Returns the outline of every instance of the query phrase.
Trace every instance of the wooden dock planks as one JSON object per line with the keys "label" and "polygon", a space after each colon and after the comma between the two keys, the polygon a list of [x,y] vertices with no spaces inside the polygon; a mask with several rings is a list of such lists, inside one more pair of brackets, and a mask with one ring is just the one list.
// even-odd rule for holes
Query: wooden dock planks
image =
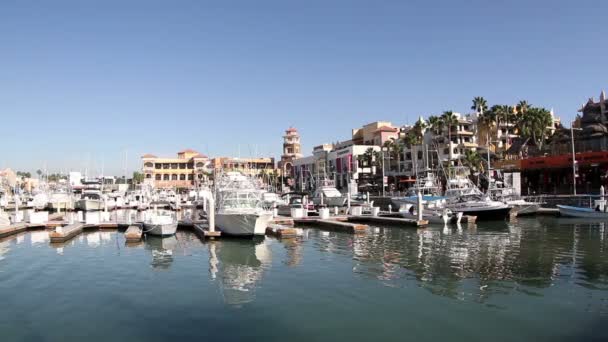
{"label": "wooden dock planks", "polygon": [[24,223],[16,223],[18,224],[13,224],[8,226],[0,227],[0,238],[6,237],[15,234],[25,231],[28,227],[28,224]]}
{"label": "wooden dock planks", "polygon": [[80,223],[75,223],[65,226],[59,226],[55,228],[55,230],[49,232],[50,242],[64,242],[72,238],[81,233],[85,225],[86,224]]}
{"label": "wooden dock planks", "polygon": [[428,225],[428,220],[422,220],[420,221],[411,219],[392,217],[368,216],[349,216],[348,219],[349,222],[360,222],[373,223],[393,225],[398,226],[402,226],[423,227]]}
{"label": "wooden dock planks", "polygon": [[207,238],[213,239],[221,236],[221,231],[216,230],[212,232],[207,229],[204,225],[200,224],[194,224],[193,226],[193,230],[198,237],[203,240]]}
{"label": "wooden dock planks", "polygon": [[307,218],[305,219],[294,219],[294,223],[298,225],[305,225],[316,226],[320,228],[324,228],[330,230],[347,232],[352,233],[361,233],[365,232],[368,227],[368,225],[342,221],[340,218],[336,219],[332,219]]}
{"label": "wooden dock planks", "polygon": [[124,234],[125,236],[126,242],[129,242],[128,243],[141,241],[143,233],[143,229],[138,225],[132,225],[127,228],[127,229]]}
{"label": "wooden dock planks", "polygon": [[278,238],[284,239],[285,238],[295,238],[297,234],[295,229],[278,224],[274,223],[269,223],[267,228],[266,229],[266,235],[269,235],[274,236]]}

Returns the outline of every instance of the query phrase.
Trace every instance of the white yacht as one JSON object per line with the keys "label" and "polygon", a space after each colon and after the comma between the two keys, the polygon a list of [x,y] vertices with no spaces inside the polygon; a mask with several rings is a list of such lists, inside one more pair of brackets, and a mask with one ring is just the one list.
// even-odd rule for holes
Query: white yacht
{"label": "white yacht", "polygon": [[542,203],[536,202],[531,202],[524,199],[516,193],[515,189],[511,187],[505,187],[503,182],[495,181],[488,191],[489,196],[494,200],[502,202],[513,207],[512,212],[518,216],[531,215],[535,214],[539,209]]}
{"label": "white yacht", "polygon": [[256,236],[264,236],[268,224],[272,217],[272,212],[263,209],[263,203],[259,191],[248,177],[238,172],[227,172],[219,177],[216,186],[216,203],[215,224],[222,233],[228,235],[251,237]]}
{"label": "white yacht", "polygon": [[471,181],[468,176],[470,169],[460,166],[450,168],[447,183],[447,188],[444,195],[446,198],[446,206],[454,212],[461,212],[465,215],[476,216],[478,220],[498,220],[507,218],[510,214],[512,206],[501,202],[492,200],[488,195],[482,193]]}
{"label": "white yacht", "polygon": [[159,236],[170,236],[175,234],[178,226],[178,221],[175,213],[168,211],[161,210],[159,211],[155,210],[150,213],[147,216],[144,220],[144,232],[147,234]]}
{"label": "white yacht", "polygon": [[86,211],[100,210],[104,209],[104,200],[102,196],[102,183],[101,179],[86,179],[82,181],[83,186],[81,196],[81,198],[75,202],[75,208]]}
{"label": "white yacht", "polygon": [[[422,197],[423,213],[422,218],[432,224],[444,224],[452,223],[459,224],[463,214],[462,212],[454,212],[446,206],[446,198],[444,197],[426,195]],[[403,218],[417,219],[418,215],[417,208],[418,196],[402,197],[403,204],[399,208],[399,212]]]}
{"label": "white yacht", "polygon": [[327,180],[323,180],[320,185],[316,188],[314,193],[311,199],[315,206],[323,205],[329,207],[341,207],[345,205],[348,199],[340,193],[336,188],[333,181]]}
{"label": "white yacht", "polygon": [[69,210],[74,209],[74,204],[72,200],[71,194],[65,189],[58,189],[52,192],[51,192],[47,207],[53,210]]}
{"label": "white yacht", "polygon": [[101,210],[104,209],[104,202],[101,195],[101,191],[97,190],[83,190],[82,194],[80,199],[76,201],[75,206],[76,209],[87,211]]}

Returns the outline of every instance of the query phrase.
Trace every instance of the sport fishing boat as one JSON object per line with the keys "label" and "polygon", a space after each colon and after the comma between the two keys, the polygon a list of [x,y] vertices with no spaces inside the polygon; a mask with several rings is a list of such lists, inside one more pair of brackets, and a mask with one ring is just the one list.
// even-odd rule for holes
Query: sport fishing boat
{"label": "sport fishing boat", "polygon": [[83,190],[81,199],[77,200],[75,206],[76,209],[87,211],[101,210],[105,207],[102,199],[101,190]]}
{"label": "sport fishing boat", "polygon": [[[446,198],[444,197],[427,195],[422,197],[423,213],[422,218],[432,224],[442,224],[444,225],[449,223],[458,224],[463,216],[463,212],[454,212],[446,207]],[[408,197],[402,197],[401,200],[403,204],[399,207],[399,212],[402,217],[412,219],[417,219],[418,217],[417,207],[418,203],[418,196],[410,196]]]}
{"label": "sport fishing boat", "polygon": [[260,236],[264,236],[268,224],[272,218],[272,212],[264,209],[260,192],[254,185],[250,178],[239,172],[227,172],[219,177],[216,187],[216,203],[215,224],[222,233],[229,235],[247,237]]}
{"label": "sport fishing boat", "polygon": [[315,206],[319,206],[323,205],[329,207],[341,207],[345,205],[348,199],[339,192],[336,188],[332,180],[325,180],[321,181],[321,184],[316,188],[314,193],[311,199]]}
{"label": "sport fishing boat", "polygon": [[170,236],[174,235],[177,229],[178,223],[176,216],[173,212],[160,210],[162,211],[153,210],[144,220],[144,232],[147,234],[159,236]]}
{"label": "sport fishing boat", "polygon": [[439,181],[435,174],[429,171],[422,177],[417,177],[416,182],[413,186],[409,188],[405,196],[401,197],[395,197],[391,198],[391,203],[397,207],[397,208],[401,208],[403,205],[412,204],[412,197],[416,197],[419,191],[423,196],[440,197],[441,189]]}
{"label": "sport fishing boat", "polygon": [[460,166],[450,168],[447,183],[447,188],[444,195],[446,198],[446,207],[455,212],[461,212],[465,215],[476,216],[478,220],[499,220],[508,218],[513,207],[502,202],[492,200],[488,195],[482,193],[481,190],[468,178],[469,168]]}
{"label": "sport fishing boat", "polygon": [[513,208],[511,213],[518,216],[533,215],[540,209],[541,203],[537,202],[531,202],[524,199],[519,195],[513,187],[505,186],[505,183],[501,181],[492,181],[490,187],[487,192],[491,199],[505,203]]}

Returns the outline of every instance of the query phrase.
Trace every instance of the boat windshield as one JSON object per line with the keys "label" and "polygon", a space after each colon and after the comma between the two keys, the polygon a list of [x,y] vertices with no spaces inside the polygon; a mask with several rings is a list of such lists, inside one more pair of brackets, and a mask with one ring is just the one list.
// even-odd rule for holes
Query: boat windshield
{"label": "boat windshield", "polygon": [[342,195],[337,189],[333,188],[324,188],[326,189],[322,189],[323,195],[326,197],[342,197]]}

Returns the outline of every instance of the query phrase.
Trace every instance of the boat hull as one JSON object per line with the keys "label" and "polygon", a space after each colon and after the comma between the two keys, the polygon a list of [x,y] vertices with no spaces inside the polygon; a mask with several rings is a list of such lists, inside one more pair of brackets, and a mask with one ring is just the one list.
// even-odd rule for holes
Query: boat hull
{"label": "boat hull", "polygon": [[536,203],[532,203],[528,204],[517,204],[513,205],[513,212],[518,216],[533,215],[537,213],[540,207],[540,204]]}
{"label": "boat hull", "polygon": [[272,218],[272,213],[265,213],[263,214],[215,214],[215,226],[224,234],[234,236],[248,237],[259,236],[264,236],[269,222]]}
{"label": "boat hull", "polygon": [[468,208],[464,207],[454,208],[449,208],[453,211],[458,211],[463,213],[463,215],[471,216],[475,216],[477,221],[484,220],[503,220],[509,217],[511,212],[512,208],[508,206],[502,206],[500,207],[474,207]]}
{"label": "boat hull", "polygon": [[584,218],[595,219],[608,220],[608,212],[595,211],[595,210],[588,208],[570,206],[562,205],[557,205],[560,215],[567,217]]}
{"label": "boat hull", "polygon": [[[346,199],[343,197],[325,197],[323,200],[323,205],[327,207],[341,207],[345,205]],[[316,206],[320,206],[321,204],[321,199],[319,198],[313,198],[312,200],[314,205]]]}
{"label": "boat hull", "polygon": [[177,229],[178,224],[176,221],[175,223],[163,224],[154,224],[148,223],[144,224],[144,229],[146,233],[151,235],[158,236],[171,236],[175,234]]}
{"label": "boat hull", "polygon": [[81,199],[76,202],[76,209],[87,211],[102,210],[103,208],[103,202],[99,200]]}

